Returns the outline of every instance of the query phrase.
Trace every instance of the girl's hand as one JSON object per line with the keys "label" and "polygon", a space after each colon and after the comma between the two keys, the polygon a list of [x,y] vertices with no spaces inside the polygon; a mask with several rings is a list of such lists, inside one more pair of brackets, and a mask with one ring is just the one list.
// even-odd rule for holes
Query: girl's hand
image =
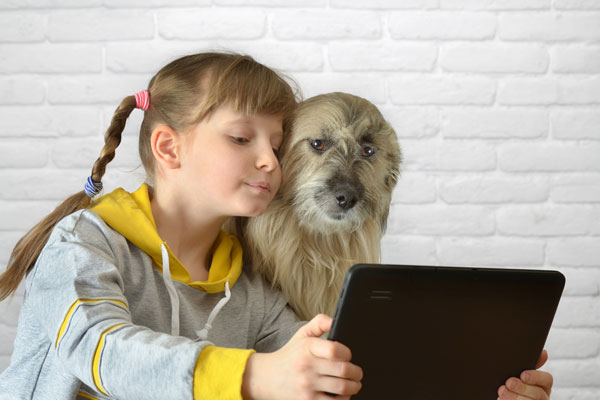
{"label": "girl's hand", "polygon": [[[547,372],[534,370],[529,370],[521,373],[520,379],[512,377],[507,380],[505,385],[501,386],[498,391],[499,399],[506,400],[526,400],[530,399],[543,400],[549,400],[553,382],[553,378],[551,374]],[[537,369],[544,365],[548,358],[547,350],[543,350],[535,369]]]}
{"label": "girl's hand", "polygon": [[[361,388],[362,371],[360,367],[350,363],[351,355],[349,348],[340,343],[326,340],[319,338],[324,334],[330,331],[332,319],[326,315],[320,314],[298,330],[285,346],[273,353],[255,353],[250,356],[245,370],[242,388],[244,399],[349,399],[351,395],[356,394]],[[336,397],[331,394],[342,395]]]}

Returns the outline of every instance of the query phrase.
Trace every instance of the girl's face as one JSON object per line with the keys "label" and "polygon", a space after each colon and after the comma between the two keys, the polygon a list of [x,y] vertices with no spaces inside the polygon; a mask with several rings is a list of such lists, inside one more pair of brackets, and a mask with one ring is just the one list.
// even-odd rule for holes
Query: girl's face
{"label": "girl's face", "polygon": [[182,183],[187,188],[181,192],[187,196],[186,202],[200,213],[215,213],[215,216],[256,216],[262,214],[275,195],[281,184],[281,170],[276,154],[283,140],[282,117],[260,113],[253,116],[249,116],[235,111],[229,106],[223,105],[181,137],[183,146],[181,155]]}

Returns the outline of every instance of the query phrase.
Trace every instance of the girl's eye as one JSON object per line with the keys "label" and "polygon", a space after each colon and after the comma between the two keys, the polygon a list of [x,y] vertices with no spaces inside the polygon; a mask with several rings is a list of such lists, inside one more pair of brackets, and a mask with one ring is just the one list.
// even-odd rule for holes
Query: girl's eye
{"label": "girl's eye", "polygon": [[324,141],[319,139],[309,139],[309,141],[313,149],[314,149],[321,152],[327,150],[326,145]]}
{"label": "girl's eye", "polygon": [[247,138],[241,137],[236,137],[232,136],[232,139],[237,143],[241,144],[245,143],[249,141]]}
{"label": "girl's eye", "polygon": [[365,158],[367,158],[373,155],[376,151],[374,147],[368,146],[362,146],[361,149],[361,156]]}

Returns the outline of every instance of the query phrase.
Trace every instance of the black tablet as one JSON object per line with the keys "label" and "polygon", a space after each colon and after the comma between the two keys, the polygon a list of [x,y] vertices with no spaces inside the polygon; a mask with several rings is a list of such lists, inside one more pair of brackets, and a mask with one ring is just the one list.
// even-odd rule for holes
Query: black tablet
{"label": "black tablet", "polygon": [[353,266],[347,274],[328,339],[338,341],[348,346],[352,352],[352,362],[363,369],[362,390],[352,399],[453,400],[497,400],[497,390],[511,376],[519,377],[523,370],[534,369],[545,342],[563,290],[565,278],[559,271],[539,270],[360,264]]}

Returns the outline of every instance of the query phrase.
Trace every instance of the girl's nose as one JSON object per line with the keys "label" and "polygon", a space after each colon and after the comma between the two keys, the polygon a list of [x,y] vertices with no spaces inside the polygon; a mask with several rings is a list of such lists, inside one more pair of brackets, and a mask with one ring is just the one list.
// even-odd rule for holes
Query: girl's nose
{"label": "girl's nose", "polygon": [[274,151],[270,145],[261,146],[257,159],[256,168],[264,170],[270,172],[274,170],[278,167],[279,163],[278,159]]}

